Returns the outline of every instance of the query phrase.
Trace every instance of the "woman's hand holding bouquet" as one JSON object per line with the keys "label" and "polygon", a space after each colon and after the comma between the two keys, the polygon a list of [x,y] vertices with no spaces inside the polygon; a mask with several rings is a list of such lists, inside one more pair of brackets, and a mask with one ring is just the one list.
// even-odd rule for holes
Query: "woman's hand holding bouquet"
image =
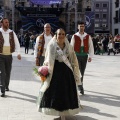
{"label": "woman's hand holding bouquet", "polygon": [[42,82],[44,82],[48,76],[49,74],[48,70],[48,66],[40,66],[37,71],[36,67],[34,70],[38,75],[39,75]]}

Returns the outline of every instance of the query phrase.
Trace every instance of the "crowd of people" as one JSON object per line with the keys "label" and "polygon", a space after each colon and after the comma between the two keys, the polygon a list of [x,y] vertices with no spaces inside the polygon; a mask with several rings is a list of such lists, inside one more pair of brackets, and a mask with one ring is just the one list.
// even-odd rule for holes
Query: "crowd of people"
{"label": "crowd of people", "polygon": [[69,38],[64,29],[60,28],[53,34],[51,30],[51,26],[49,23],[45,23],[43,32],[39,35],[33,35],[32,33],[28,32],[23,35],[20,34],[16,35],[14,31],[9,28],[9,21],[6,17],[1,20],[0,37],[0,77],[1,97],[5,97],[5,91],[9,91],[10,76],[12,65],[12,53],[16,50],[18,54],[17,58],[21,61],[20,46],[25,46],[25,54],[28,54],[29,48],[33,49],[34,53],[35,62],[36,66],[47,66],[48,68],[49,74],[44,82],[41,83],[41,85],[37,102],[38,111],[48,115],[53,115],[60,116],[60,120],[65,120],[65,116],[72,115],[79,113],[82,108],[80,102],[80,98],[79,100],[78,94],[80,91],[80,94],[84,95],[83,79],[87,63],[92,61],[94,54],[103,54],[106,52],[109,56],[112,51],[114,55],[119,53],[119,47],[118,45],[120,36],[118,34],[114,37],[111,35],[107,36],[99,35],[94,36],[96,37],[92,37],[85,32],[85,22],[78,22],[78,31]]}
{"label": "crowd of people", "polygon": [[[112,52],[114,56],[115,55],[119,53],[120,53],[120,35],[118,34],[114,36],[110,34],[105,35],[103,34],[97,34],[93,36],[91,36],[93,42],[94,52],[95,55],[100,55],[106,53],[107,53],[109,56]],[[36,38],[40,35],[38,34],[33,34],[32,32],[28,32],[23,35],[22,33],[22,35],[20,34],[16,35],[18,36],[19,43],[20,41],[20,46],[23,47],[21,46],[25,47],[25,54],[28,54],[29,49],[33,49],[33,51],[34,51],[36,40]],[[72,36],[73,35],[67,34],[66,35],[66,36],[69,42],[71,42]]]}
{"label": "crowd of people", "polygon": [[33,49],[34,52],[34,46],[36,42],[36,37],[37,39],[38,34],[34,34],[31,32],[27,32],[23,34],[19,33],[17,35],[20,45],[20,47],[25,47],[25,54],[28,54],[29,53],[29,49]]}
{"label": "crowd of people", "polygon": [[92,38],[93,42],[94,50],[96,52],[93,52],[97,55],[98,53],[98,55],[102,54],[102,56],[105,52],[106,53],[109,55],[113,52],[114,55],[120,53],[120,35],[118,34],[114,36],[110,34],[108,35],[104,35],[100,34],[102,35],[97,35]]}

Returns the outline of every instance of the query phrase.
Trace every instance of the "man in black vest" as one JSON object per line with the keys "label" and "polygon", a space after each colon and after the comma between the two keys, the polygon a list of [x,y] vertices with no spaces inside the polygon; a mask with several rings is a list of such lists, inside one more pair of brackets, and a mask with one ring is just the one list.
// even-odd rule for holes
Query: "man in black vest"
{"label": "man in black vest", "polygon": [[6,18],[2,18],[1,22],[0,20],[2,27],[0,29],[0,71],[1,75],[0,73],[1,89],[1,93],[2,93],[1,97],[5,97],[5,91],[9,91],[10,74],[11,73],[12,63],[12,53],[15,52],[15,48],[18,53],[17,57],[20,61],[21,57],[20,52],[20,47],[18,39],[15,33],[13,32],[15,31],[10,30],[9,27],[9,20]]}

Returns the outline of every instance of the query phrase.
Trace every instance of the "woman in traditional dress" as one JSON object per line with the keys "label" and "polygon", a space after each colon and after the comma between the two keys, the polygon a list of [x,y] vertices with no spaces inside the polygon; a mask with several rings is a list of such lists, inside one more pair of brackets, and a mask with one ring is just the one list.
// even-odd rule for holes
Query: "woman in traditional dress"
{"label": "woman in traditional dress", "polygon": [[81,107],[79,97],[78,99],[77,85],[81,85],[81,74],[80,74],[78,62],[73,48],[72,47],[69,43],[66,37],[65,32],[63,29],[59,29],[56,31],[56,35],[52,38],[47,47],[47,49],[45,55],[45,60],[43,65],[48,66],[49,75],[45,81],[42,84],[40,88],[39,95],[37,102],[39,112],[41,112],[45,114],[50,115],[60,116],[60,118],[61,120],[65,120],[65,116],[74,115],[80,112]]}

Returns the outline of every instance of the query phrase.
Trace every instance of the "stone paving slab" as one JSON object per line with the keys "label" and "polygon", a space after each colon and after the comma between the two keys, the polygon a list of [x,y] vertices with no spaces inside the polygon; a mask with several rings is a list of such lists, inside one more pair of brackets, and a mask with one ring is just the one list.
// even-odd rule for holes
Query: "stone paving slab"
{"label": "stone paving slab", "polygon": [[[120,120],[120,67],[120,54],[107,56],[109,55],[103,54],[105,55],[95,55],[92,62],[87,64],[87,67],[85,72],[84,83],[85,94],[84,96],[80,95],[81,103],[83,106],[83,110],[78,114],[74,116],[66,116],[66,120]],[[34,76],[33,73],[33,68],[35,67],[33,54],[31,56],[32,50],[29,51],[29,54],[24,54],[24,48],[21,48],[22,57],[21,61],[17,60],[16,55],[16,53],[13,54],[13,66],[11,76],[10,87],[10,91],[6,92],[6,96],[7,97],[3,98],[0,97],[0,120],[54,120],[52,119],[59,117],[57,116],[53,116],[45,115],[41,113],[37,112],[36,103],[36,98],[37,98],[40,85],[40,81],[39,81],[38,77]]]}

